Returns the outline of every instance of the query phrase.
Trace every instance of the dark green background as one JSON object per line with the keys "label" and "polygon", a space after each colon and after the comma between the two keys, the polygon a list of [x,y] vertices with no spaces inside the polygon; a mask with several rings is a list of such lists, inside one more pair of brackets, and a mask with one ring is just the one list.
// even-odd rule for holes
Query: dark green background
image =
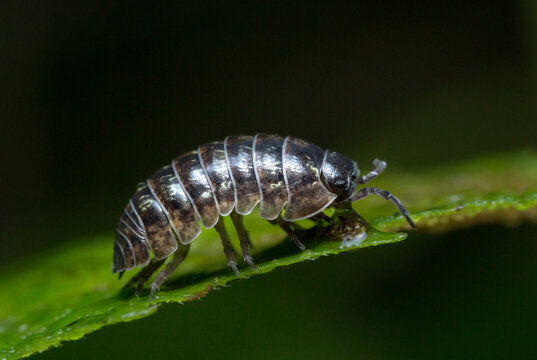
{"label": "dark green background", "polygon": [[[428,1],[282,2],[91,2],[85,3],[8,1],[1,4],[0,115],[3,126],[1,146],[2,227],[0,260],[7,268],[11,260],[52,247],[79,236],[113,231],[119,213],[138,182],[178,154],[204,142],[239,133],[271,132],[295,135],[352,155],[365,169],[374,157],[387,159],[390,167],[416,171],[437,164],[496,152],[535,147],[537,140],[537,5],[530,1]],[[302,264],[233,285],[193,304],[164,306],[156,315],[133,323],[110,327],[39,356],[43,358],[149,357],[222,358],[315,358],[424,359],[536,357],[537,284],[535,280],[536,226],[526,225],[519,228],[483,227],[435,237],[413,234],[404,242]]]}

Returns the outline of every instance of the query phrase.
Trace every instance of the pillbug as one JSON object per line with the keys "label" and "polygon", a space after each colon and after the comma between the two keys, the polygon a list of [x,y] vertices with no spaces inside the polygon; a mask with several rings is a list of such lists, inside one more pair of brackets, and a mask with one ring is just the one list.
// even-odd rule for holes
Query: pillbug
{"label": "pillbug", "polygon": [[[229,215],[236,230],[245,262],[255,269],[255,265],[249,251],[250,240],[242,222],[243,215],[250,214],[258,204],[260,217],[280,226],[301,250],[305,248],[289,223],[304,219],[319,221],[331,219],[321,211],[329,207],[350,207],[351,203],[373,194],[392,201],[411,226],[416,227],[401,201],[389,192],[375,187],[365,187],[357,190],[357,185],[367,183],[379,175],[386,167],[386,162],[375,159],[371,172],[361,176],[356,162],[335,151],[327,150],[305,140],[289,136],[284,138],[277,135],[258,134],[253,136],[229,136],[222,141],[208,143],[181,155],[149,177],[145,183],[141,183],[125,208],[116,231],[112,271],[121,273],[135,267],[145,267],[130,282],[138,283],[137,294],[154,272],[174,253],[173,258],[157,276],[151,286],[151,299],[163,282],[177,267],[187,254],[190,245],[202,231],[201,224],[206,229],[215,228],[220,237],[229,267],[238,274],[237,264],[232,256],[234,252],[222,218]],[[150,252],[154,258],[152,262]]]}

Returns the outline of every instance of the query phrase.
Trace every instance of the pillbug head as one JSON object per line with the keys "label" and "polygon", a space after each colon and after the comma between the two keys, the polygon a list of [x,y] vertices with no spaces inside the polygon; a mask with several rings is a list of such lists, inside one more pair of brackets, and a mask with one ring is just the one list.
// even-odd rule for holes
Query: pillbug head
{"label": "pillbug head", "polygon": [[322,168],[322,177],[324,184],[330,191],[338,196],[336,201],[344,201],[351,197],[355,193],[357,185],[356,180],[359,174],[359,170],[355,161],[335,151],[326,150]]}

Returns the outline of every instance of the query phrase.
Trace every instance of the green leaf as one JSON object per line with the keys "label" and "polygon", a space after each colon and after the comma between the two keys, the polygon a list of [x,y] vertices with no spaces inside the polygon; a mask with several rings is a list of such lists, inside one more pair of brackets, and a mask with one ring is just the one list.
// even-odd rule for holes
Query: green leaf
{"label": "green leaf", "polygon": [[[360,219],[341,217],[342,221],[331,227],[313,228],[304,232],[303,240],[308,249],[302,253],[288,241],[280,230],[255,216],[248,216],[246,223],[256,248],[255,260],[259,270],[255,273],[247,267],[242,267],[240,278],[227,269],[220,243],[214,231],[205,231],[194,244],[189,255],[178,271],[163,287],[154,302],[150,302],[147,292],[138,297],[133,296],[133,289],[120,290],[127,280],[118,281],[110,272],[112,252],[112,235],[79,239],[38,256],[22,259],[3,268],[0,289],[0,359],[15,359],[59,345],[62,341],[77,339],[108,324],[133,320],[153,314],[161,303],[190,301],[204,296],[212,289],[225,286],[234,280],[268,272],[278,267],[370,246],[399,242],[406,237],[405,233],[378,231],[399,231],[408,229],[408,224],[399,216],[386,216],[395,212],[393,205],[383,200],[371,198],[355,203],[355,207],[374,227],[367,228],[366,237],[362,236],[366,226]],[[390,190],[405,202],[420,230],[435,233],[472,225],[497,222],[514,225],[524,220],[537,221],[537,155],[531,151],[517,154],[492,156],[440,167],[434,170],[406,172],[389,170],[375,181],[375,185]],[[354,241],[338,241],[350,233]]]}

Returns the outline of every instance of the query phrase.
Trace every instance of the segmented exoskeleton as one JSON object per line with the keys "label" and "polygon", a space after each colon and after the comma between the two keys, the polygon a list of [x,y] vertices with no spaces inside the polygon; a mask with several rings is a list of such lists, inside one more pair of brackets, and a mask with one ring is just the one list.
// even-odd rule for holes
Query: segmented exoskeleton
{"label": "segmented exoskeleton", "polygon": [[[385,169],[386,163],[376,158],[373,162],[373,170],[361,177],[356,162],[337,152],[323,149],[305,140],[289,136],[284,138],[277,135],[258,134],[253,136],[229,136],[223,141],[207,143],[196,150],[182,154],[166,166],[156,171],[145,183],[141,183],[125,208],[116,232],[112,272],[122,272],[137,267],[146,266],[132,281],[138,281],[137,293],[153,272],[159,268],[171,254],[175,256],[158,275],[151,286],[151,297],[185,257],[191,242],[197,238],[202,231],[201,224],[206,230],[214,227],[220,236],[229,266],[238,274],[237,265],[233,257],[233,251],[222,217],[230,215],[238,234],[244,259],[255,270],[255,266],[249,251],[249,238],[242,224],[242,216],[249,214],[259,203],[259,216],[279,225],[299,248],[305,249],[289,223],[304,219],[327,219],[323,210],[330,206],[344,207],[371,194],[378,195],[392,201],[411,226],[415,226],[403,204],[390,192],[374,187],[365,187],[357,191],[357,184],[364,184],[373,179]],[[150,262],[150,251],[155,259]]]}

